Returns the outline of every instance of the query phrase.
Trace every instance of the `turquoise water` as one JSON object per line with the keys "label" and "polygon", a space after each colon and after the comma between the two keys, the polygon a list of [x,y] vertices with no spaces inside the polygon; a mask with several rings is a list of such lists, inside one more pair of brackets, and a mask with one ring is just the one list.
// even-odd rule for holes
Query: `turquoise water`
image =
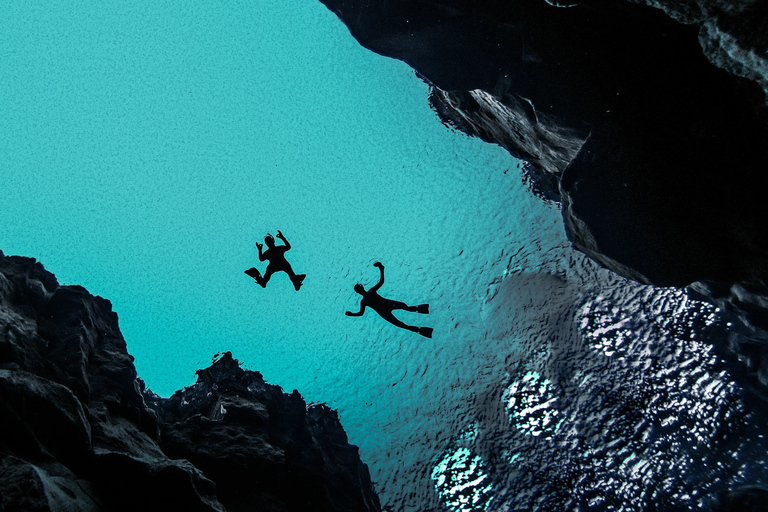
{"label": "turquoise water", "polygon": [[[314,1],[260,2],[114,2],[104,5],[58,1],[10,5],[0,25],[0,166],[5,193],[0,208],[0,246],[5,253],[37,257],[64,284],[79,284],[112,302],[139,373],[153,391],[165,396],[194,381],[194,370],[209,363],[213,354],[228,349],[249,368],[260,370],[270,382],[301,391],[305,398],[337,407],[352,439],[372,461],[396,457],[403,435],[418,429],[416,405],[432,415],[441,400],[451,410],[473,386],[474,371],[496,363],[471,354],[488,329],[479,300],[510,264],[510,255],[543,239],[547,247],[564,241],[557,209],[532,197],[523,187],[518,162],[499,149],[450,130],[440,123],[425,101],[429,90],[405,64],[376,55],[360,47],[334,15]],[[432,313],[426,317],[405,313],[400,318],[435,328],[432,340],[394,328],[369,311],[363,318],[344,317],[344,310],[357,310],[359,297],[352,289],[354,283],[375,284],[377,259],[387,266],[383,296],[412,303],[430,302]],[[308,274],[302,291],[295,293],[284,274],[277,275],[264,291],[242,272],[258,263],[254,242],[280,228],[294,247],[287,257],[296,271]]]}
{"label": "turquoise water", "polygon": [[[478,218],[478,209],[495,214],[510,198],[483,191],[489,186],[520,191],[518,211],[535,203],[522,192],[515,161],[501,151],[443,128],[425,103],[427,89],[404,64],[374,55],[358,46],[340,22],[318,2],[190,5],[164,2],[125,2],[101,6],[53,2],[30,9],[15,5],[2,24],[1,166],[8,193],[0,206],[0,243],[6,253],[38,257],[63,283],[80,284],[112,301],[140,373],[154,391],[166,395],[193,379],[193,370],[220,350],[231,349],[240,359],[287,387],[306,385],[306,368],[297,368],[295,359],[339,349],[339,340],[360,335],[377,318],[348,319],[342,311],[356,307],[352,286],[359,279],[375,280],[376,271],[369,265],[378,258],[387,265],[389,296],[424,303],[443,295],[461,293],[465,276],[501,247],[497,229],[505,219]],[[241,271],[258,263],[254,243],[280,228],[295,246],[289,257],[297,271],[310,275],[299,295],[279,275],[266,291],[256,287]],[[454,259],[463,248],[474,253],[474,259]],[[444,338],[449,326],[434,325]]]}
{"label": "turquoise water", "polygon": [[[261,371],[268,381],[338,409],[352,443],[359,445],[383,500],[398,510],[422,510],[441,502],[454,511],[494,503],[498,510],[527,496],[547,496],[524,482],[556,480],[576,493],[612,492],[631,509],[670,473],[716,475],[713,486],[749,481],[736,463],[721,465],[717,450],[706,468],[694,467],[684,438],[674,453],[645,441],[616,440],[611,426],[586,449],[570,433],[638,416],[626,431],[643,431],[647,409],[683,416],[684,409],[744,417],[738,389],[706,350],[698,348],[699,331],[677,321],[681,314],[717,325],[719,313],[686,299],[682,291],[641,288],[598,268],[568,246],[558,207],[535,198],[522,182],[520,163],[498,148],[445,128],[427,105],[428,89],[405,64],[375,55],[359,46],[339,20],[315,0],[259,2],[112,2],[108,5],[55,1],[8,5],[0,27],[0,168],[4,193],[0,208],[0,251],[37,258],[65,284],[79,284],[111,301],[140,376],[154,392],[166,396],[194,381],[194,370],[208,365],[213,355],[228,349],[248,368]],[[354,283],[375,284],[375,260],[387,265],[383,296],[413,304],[430,303],[430,315],[399,314],[404,321],[435,328],[432,340],[392,327],[369,310],[361,319],[343,316],[359,307]],[[298,293],[281,273],[263,290],[242,272],[259,264],[254,243],[281,229],[293,246],[287,258],[307,279]],[[593,465],[594,481],[568,480],[567,474],[543,475],[547,468],[575,465]],[[627,412],[591,399],[610,394],[618,382],[628,382],[619,403],[636,404]],[[668,403],[646,388],[674,398],[678,380],[694,379],[702,389]],[[610,459],[651,461],[618,477]],[[673,361],[685,370],[668,371],[659,361]],[[699,436],[719,436],[717,421]],[[760,442],[754,433],[745,436],[741,447]],[[689,347],[670,356],[662,351],[677,346]],[[691,476],[674,489],[698,484]]]}

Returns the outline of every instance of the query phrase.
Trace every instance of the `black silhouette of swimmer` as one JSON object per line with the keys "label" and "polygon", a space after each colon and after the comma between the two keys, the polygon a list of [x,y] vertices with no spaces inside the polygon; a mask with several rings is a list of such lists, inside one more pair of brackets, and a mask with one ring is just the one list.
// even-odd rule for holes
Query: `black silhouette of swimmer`
{"label": "black silhouette of swimmer", "polygon": [[292,248],[279,229],[276,237],[283,241],[284,245],[276,246],[274,238],[268,233],[264,240],[268,248],[262,252],[263,245],[255,242],[258,249],[260,261],[269,260],[267,268],[263,276],[260,274],[259,270],[253,267],[245,271],[246,274],[254,278],[255,282],[265,288],[271,277],[276,272],[282,271],[287,273],[296,290],[299,290],[306,275],[304,274],[295,274],[291,266],[285,259],[285,253]]}
{"label": "black silhouette of swimmer", "polygon": [[369,307],[375,311],[384,319],[396,326],[419,334],[428,338],[432,337],[433,329],[428,327],[422,327],[410,326],[402,322],[395,317],[392,312],[394,310],[402,310],[424,314],[429,314],[429,304],[423,304],[416,306],[409,306],[405,303],[383,298],[377,292],[384,282],[384,265],[379,262],[372,264],[380,269],[380,279],[378,283],[366,291],[362,284],[359,283],[354,286],[355,291],[362,296],[360,311],[356,313],[348,312],[344,312],[348,316],[362,316],[366,307]]}

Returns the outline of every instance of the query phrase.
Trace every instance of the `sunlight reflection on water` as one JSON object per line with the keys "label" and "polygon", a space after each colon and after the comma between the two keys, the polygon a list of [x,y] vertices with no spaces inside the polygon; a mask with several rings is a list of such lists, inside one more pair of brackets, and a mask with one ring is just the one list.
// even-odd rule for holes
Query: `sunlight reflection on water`
{"label": "sunlight reflection on water", "polygon": [[[427,105],[428,87],[406,66],[363,50],[334,15],[314,0],[264,2],[188,3],[183,11],[161,2],[93,3],[73,11],[60,2],[9,4],[2,28],[8,50],[1,64],[0,128],[7,137],[2,149],[4,183],[11,191],[0,204],[0,241],[3,252],[36,257],[65,284],[78,284],[111,300],[140,375],[154,391],[166,396],[194,379],[194,370],[225,349],[271,382],[338,409],[343,425],[369,465],[382,501],[398,510],[566,510],[577,505],[602,510],[641,510],[647,506],[699,506],[713,492],[736,483],[765,481],[766,465],[749,454],[765,452],[765,443],[740,389],[708,343],[725,335],[719,312],[674,290],[638,286],[603,270],[569,247],[558,206],[538,199],[524,186],[520,163],[499,149],[445,128]],[[376,282],[375,260],[388,268],[382,296],[415,304],[429,302],[430,315],[401,314],[403,320],[435,327],[432,340],[395,328],[369,311],[362,319],[343,316],[359,304],[353,284]],[[242,272],[257,263],[254,242],[280,228],[294,246],[287,259],[307,279],[298,294],[281,275],[262,290]]]}

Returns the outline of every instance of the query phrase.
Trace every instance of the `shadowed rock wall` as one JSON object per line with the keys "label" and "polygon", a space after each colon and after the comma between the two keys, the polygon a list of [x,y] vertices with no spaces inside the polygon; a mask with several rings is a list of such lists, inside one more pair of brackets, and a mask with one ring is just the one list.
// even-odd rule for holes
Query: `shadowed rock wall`
{"label": "shadowed rock wall", "polygon": [[640,282],[662,286],[688,286],[735,315],[738,326],[729,342],[763,384],[768,385],[768,234],[768,203],[764,198],[768,158],[768,111],[765,100],[768,87],[768,4],[759,0],[726,1],[722,0],[480,0],[393,0],[379,3],[359,0],[320,0],[341,18],[364,47],[409,63],[432,87],[430,103],[446,124],[506,148],[528,162],[536,193],[561,202],[566,230],[575,247],[608,268]]}
{"label": "shadowed rock wall", "polygon": [[357,447],[349,444],[336,412],[321,404],[308,406],[296,390],[286,395],[280,387],[265,383],[260,373],[242,369],[227,351],[207,369],[198,370],[198,383],[175,393],[169,400],[147,395],[150,405],[159,413],[162,449],[172,458],[189,460],[215,482],[227,510],[254,510],[254,503],[266,510],[367,511],[378,510],[378,499],[374,493],[367,467],[360,460]]}
{"label": "shadowed rock wall", "polygon": [[198,383],[166,400],[147,393],[137,375],[110,303],[78,286],[60,286],[53,275],[31,258],[7,257],[0,252],[0,493],[0,511],[109,511],[162,510],[209,511],[376,511],[380,509],[366,466],[361,462],[356,447],[350,445],[335,412],[323,406],[308,407],[297,391],[287,396],[279,387],[266,384],[258,373],[242,370],[228,352],[200,374]]}
{"label": "shadowed rock wall", "polygon": [[[558,2],[532,0],[467,2],[462,0],[365,2],[352,0],[324,0],[366,48],[409,62],[434,88],[430,101],[446,123],[503,146],[542,170],[541,188],[550,192],[558,189],[569,234],[576,247],[604,265],[641,282],[682,287],[696,281],[743,282],[764,286],[768,279],[768,240],[762,220],[767,212],[761,196],[768,155],[764,149],[768,136],[764,88],[766,7],[747,1],[739,8],[727,8],[723,2],[662,3],[677,21],[658,9],[634,3],[597,0]],[[739,77],[711,64],[715,61]]]}

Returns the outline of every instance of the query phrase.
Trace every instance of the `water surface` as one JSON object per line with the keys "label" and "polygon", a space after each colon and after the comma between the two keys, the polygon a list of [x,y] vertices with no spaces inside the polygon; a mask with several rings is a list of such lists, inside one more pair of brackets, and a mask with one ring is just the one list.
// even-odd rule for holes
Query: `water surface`
{"label": "water surface", "polygon": [[[686,465],[696,442],[672,451],[656,437],[627,440],[661,389],[681,389],[679,378],[692,379],[704,390],[665,407],[664,412],[700,405],[700,415],[686,421],[695,423],[716,412],[731,419],[748,417],[738,388],[704,347],[657,358],[679,326],[672,320],[683,310],[718,327],[718,313],[685,298],[679,290],[661,291],[636,286],[600,269],[569,248],[557,205],[536,199],[523,183],[520,163],[501,150],[444,127],[427,105],[428,89],[406,65],[361,49],[338,19],[316,1],[260,2],[115,2],[105,6],[52,1],[32,5],[11,4],[0,26],[0,165],[6,193],[0,208],[0,250],[37,258],[65,284],[78,284],[111,300],[140,375],[153,391],[165,396],[194,381],[194,371],[224,349],[271,382],[338,409],[352,443],[359,445],[384,502],[406,511],[441,505],[457,510],[537,502],[561,511],[568,498],[562,489],[576,489],[577,502],[608,510],[631,510],[668,475],[665,463],[670,452]],[[386,264],[384,296],[414,304],[429,302],[429,316],[401,313],[402,320],[435,328],[432,340],[395,328],[369,311],[362,319],[343,316],[359,307],[353,284],[374,285],[378,276],[374,261]],[[258,264],[254,242],[279,229],[291,240],[290,263],[308,278],[298,293],[281,274],[262,290],[242,270]],[[740,445],[718,448],[702,471],[713,489],[752,478],[739,474],[741,462],[718,466],[718,457]],[[604,407],[598,417],[594,397],[624,379],[623,396],[637,398],[629,410]],[[610,487],[625,466],[599,465],[609,457],[646,461],[629,487]],[[578,484],[563,473],[543,471],[541,462],[559,457],[565,469],[590,463],[593,477]],[[702,434],[705,446],[731,424],[718,420]],[[568,445],[587,428],[595,428],[595,442]],[[661,364],[653,377],[639,378],[631,369]],[[602,425],[618,417],[630,418],[625,430]],[[704,326],[676,335],[688,344]],[[679,504],[700,498],[660,495]],[[533,473],[550,487],[527,483]]]}

